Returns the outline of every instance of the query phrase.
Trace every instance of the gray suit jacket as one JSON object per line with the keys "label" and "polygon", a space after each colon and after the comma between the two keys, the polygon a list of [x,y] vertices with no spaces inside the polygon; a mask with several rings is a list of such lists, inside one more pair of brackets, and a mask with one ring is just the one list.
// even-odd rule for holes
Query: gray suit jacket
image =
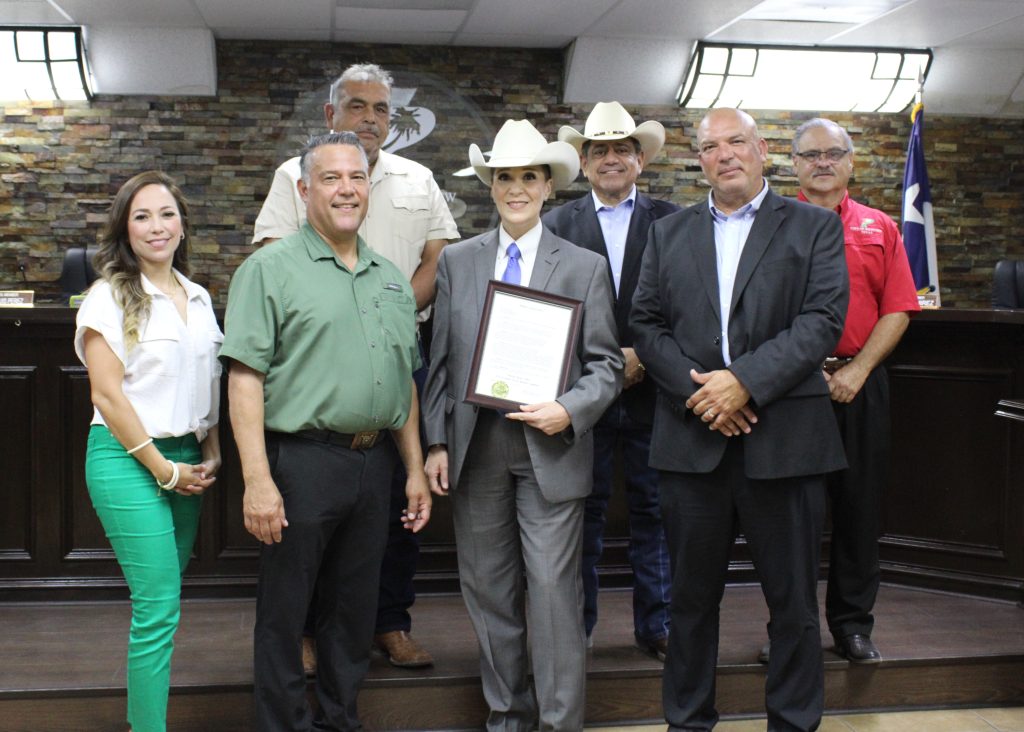
{"label": "gray suit jacket", "polygon": [[656,221],[651,228],[631,317],[636,351],[658,386],[651,452],[651,467],[670,471],[708,473],[719,464],[728,439],[743,439],[746,476],[765,479],[818,474],[847,467],[821,363],[831,354],[842,333],[849,293],[841,221],[833,212],[768,192],[757,214],[741,255],[733,290],[728,331],[732,371],[751,394],[750,405],[759,418],[750,435],[729,438],[711,430],[683,404],[699,388],[688,374],[691,368],[701,372],[725,368],[721,347],[721,319],[713,221],[706,201]]}
{"label": "gray suit jacket", "polygon": [[[590,430],[621,390],[623,361],[618,345],[607,265],[602,257],[559,238],[544,229],[529,287],[583,301],[584,305],[575,358],[571,366],[568,391],[557,398],[571,416],[571,426],[560,435],[549,436],[536,429],[525,426],[525,434],[538,483],[545,498],[553,502],[585,497],[592,488],[593,436]],[[428,445],[446,444],[449,455],[449,485],[456,488],[476,422],[479,407],[464,402],[488,281],[493,279],[498,247],[497,229],[475,237],[446,247],[439,260],[430,367],[423,402],[424,433]]]}

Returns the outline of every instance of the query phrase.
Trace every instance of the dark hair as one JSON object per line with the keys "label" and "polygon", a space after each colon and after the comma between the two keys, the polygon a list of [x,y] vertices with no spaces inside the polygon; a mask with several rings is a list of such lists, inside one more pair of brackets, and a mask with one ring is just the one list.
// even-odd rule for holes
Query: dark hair
{"label": "dark hair", "polygon": [[329,145],[349,145],[358,149],[365,166],[369,169],[369,163],[364,149],[357,135],[349,130],[341,132],[332,132],[310,137],[300,154],[300,164],[301,178],[308,187],[310,180],[310,154],[319,147]]}
{"label": "dark hair", "polygon": [[115,300],[124,312],[124,333],[126,346],[130,348],[138,341],[140,323],[149,315],[151,298],[142,288],[139,265],[131,246],[128,231],[128,222],[132,202],[139,191],[149,185],[163,186],[175,200],[181,220],[183,237],[173,255],[172,266],[186,276],[192,274],[189,262],[189,212],[187,200],[172,178],[161,171],[147,171],[132,177],[122,185],[115,196],[105,225],[99,236],[99,248],[93,260],[93,266],[102,279],[110,283]]}

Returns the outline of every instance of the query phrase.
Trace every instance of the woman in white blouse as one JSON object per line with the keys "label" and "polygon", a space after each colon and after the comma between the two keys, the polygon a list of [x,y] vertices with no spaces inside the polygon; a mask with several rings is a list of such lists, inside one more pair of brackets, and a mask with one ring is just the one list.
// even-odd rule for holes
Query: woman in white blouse
{"label": "woman in white blouse", "polygon": [[131,178],[117,191],[94,263],[102,278],[92,286],[78,313],[74,348],[88,370],[94,411],[86,455],[86,480],[90,496],[130,588],[133,603],[127,667],[128,706],[127,719],[133,732],[161,732],[165,730],[171,654],[180,611],[181,578],[190,556],[197,531],[203,491],[213,483],[221,461],[217,427],[220,391],[219,345],[223,340],[206,290],[188,279],[188,209],[184,197],[170,176],[152,170]]}

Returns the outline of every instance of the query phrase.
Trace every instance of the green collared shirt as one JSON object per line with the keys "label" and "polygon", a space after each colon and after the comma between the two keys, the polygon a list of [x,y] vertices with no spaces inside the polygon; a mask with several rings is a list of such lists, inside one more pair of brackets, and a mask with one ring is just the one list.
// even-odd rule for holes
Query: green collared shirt
{"label": "green collared shirt", "polygon": [[255,252],[239,267],[231,280],[220,359],[234,359],[264,374],[265,429],[284,432],[313,428],[349,433],[375,429],[397,429],[405,423],[410,410],[411,374],[420,364],[415,325],[415,300],[409,282],[392,263],[358,240],[358,262],[351,272],[307,222],[299,231]]}

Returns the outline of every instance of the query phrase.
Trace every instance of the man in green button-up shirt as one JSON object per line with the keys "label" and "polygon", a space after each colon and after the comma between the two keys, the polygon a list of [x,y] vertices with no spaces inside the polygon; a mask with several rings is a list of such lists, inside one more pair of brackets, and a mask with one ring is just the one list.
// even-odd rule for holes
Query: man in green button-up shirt
{"label": "man in green button-up shirt", "polygon": [[431,508],[418,432],[419,416],[412,371],[420,365],[415,333],[415,302],[409,282],[392,263],[370,250],[356,233],[368,207],[368,164],[358,138],[353,133],[334,133],[313,139],[302,154],[302,180],[298,186],[307,204],[307,222],[299,232],[251,255],[237,271],[231,283],[221,357],[229,366],[230,413],[245,484],[243,507],[246,529],[262,542],[254,653],[257,728],[262,731],[309,730],[313,716],[306,699],[300,645],[306,609],[319,576],[317,644],[320,660],[316,684],[323,728],[358,728],[355,703],[359,685],[368,667],[381,559],[387,537],[388,485],[398,455],[408,471],[405,526],[416,533],[428,522]]}

